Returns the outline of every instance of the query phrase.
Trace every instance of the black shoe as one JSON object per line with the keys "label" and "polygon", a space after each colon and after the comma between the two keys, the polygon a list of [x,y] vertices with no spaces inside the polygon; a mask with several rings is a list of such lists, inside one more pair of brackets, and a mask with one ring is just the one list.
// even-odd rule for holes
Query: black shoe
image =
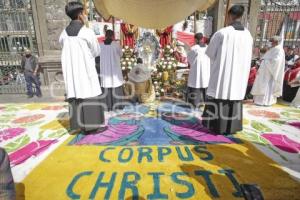
{"label": "black shoe", "polygon": [[85,131],[85,135],[89,135],[98,134],[103,132],[107,130],[109,128],[106,126],[102,127],[101,127],[95,130],[87,131]]}

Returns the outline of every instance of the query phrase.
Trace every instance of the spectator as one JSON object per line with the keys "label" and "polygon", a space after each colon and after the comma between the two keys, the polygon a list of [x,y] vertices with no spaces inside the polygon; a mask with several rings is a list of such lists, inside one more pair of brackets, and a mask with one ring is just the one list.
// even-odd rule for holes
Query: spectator
{"label": "spectator", "polygon": [[[33,55],[29,49],[26,49],[25,51],[25,55],[22,57],[21,66],[22,71],[24,71],[25,81],[26,79],[27,92],[28,98],[32,98],[34,95],[34,94],[38,97],[42,97],[42,93],[41,93],[39,77],[38,75],[39,69],[37,58]],[[36,85],[35,86],[35,93],[33,90],[32,84]]]}

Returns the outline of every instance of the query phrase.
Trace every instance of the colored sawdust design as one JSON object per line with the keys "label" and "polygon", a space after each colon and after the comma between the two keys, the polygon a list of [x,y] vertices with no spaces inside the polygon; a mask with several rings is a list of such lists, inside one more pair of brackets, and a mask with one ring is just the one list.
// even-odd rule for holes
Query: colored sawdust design
{"label": "colored sawdust design", "polygon": [[166,127],[165,129],[166,133],[174,140],[176,141],[180,141],[185,140],[190,141],[196,143],[214,143],[212,144],[219,143],[226,143],[230,144],[235,143],[223,135],[217,135],[211,134],[207,132],[199,130],[195,130],[183,127],[173,125],[169,127]]}
{"label": "colored sawdust design", "polygon": [[256,121],[251,121],[251,127],[258,131],[263,132],[270,132],[273,130],[270,128],[266,125],[260,122]]}
{"label": "colored sawdust design", "polygon": [[291,123],[287,123],[290,125],[299,129],[300,129],[300,122],[289,122]]}
{"label": "colored sawdust design", "polygon": [[37,141],[29,143],[29,144],[22,148],[8,155],[11,163],[11,166],[14,166],[24,162],[24,161],[33,156],[35,156],[41,153],[47,149],[50,145],[56,142],[56,140],[40,140],[42,141]]}
{"label": "colored sawdust design", "polygon": [[0,142],[8,140],[13,138],[23,133],[26,129],[24,128],[7,128],[9,129],[0,130]]}
{"label": "colored sawdust design", "polygon": [[18,190],[18,195],[31,199],[47,199],[54,197],[61,200],[68,199],[133,199],[133,197],[137,199],[179,199],[183,198],[190,199],[242,199],[239,184],[244,183],[255,184],[260,187],[265,199],[277,200],[282,199],[299,199],[300,184],[292,178],[273,161],[264,155],[252,145],[248,143],[238,144],[190,145],[170,146],[115,147],[93,146],[75,146],[62,145],[23,180],[26,190]]}
{"label": "colored sawdust design", "polygon": [[[118,199],[122,184],[126,186],[126,181],[131,181],[127,171],[138,173],[133,175],[129,173],[133,179],[140,174],[141,179],[137,187],[140,192],[139,196],[145,198],[154,191],[154,180],[161,179],[161,185],[172,185],[172,190],[161,189],[167,194],[169,199],[178,199],[177,193],[190,194],[184,192],[183,188],[190,188],[178,180],[191,182],[195,190],[190,199],[209,198],[216,198],[215,193],[211,192],[205,181],[207,177],[215,182],[220,199],[235,199],[232,195],[234,188],[229,187],[231,182],[222,181],[226,176],[218,171],[222,169],[231,168],[242,183],[255,183],[262,187],[267,199],[297,199],[296,192],[299,186],[278,166],[284,166],[284,170],[290,169],[289,173],[300,180],[299,174],[300,170],[299,149],[300,138],[299,121],[299,110],[286,107],[257,107],[251,104],[247,105],[244,112],[244,130],[236,135],[229,137],[215,135],[201,126],[201,117],[195,117],[195,111],[170,103],[157,103],[153,104],[133,106],[118,114],[114,113],[112,117],[106,120],[110,128],[107,132],[86,136],[72,136],[68,142],[69,145],[63,144],[58,151],[62,154],[58,156],[57,151],[52,154],[25,179],[24,183],[26,187],[25,194],[27,199],[47,199],[46,195],[52,196],[55,188],[58,192],[58,199],[72,198],[73,193],[81,195],[82,199],[87,199],[92,194],[96,195],[95,199],[104,199],[105,192],[101,194],[94,187],[98,178],[101,183],[101,172],[107,182],[115,170],[118,174],[113,185],[112,199]],[[24,169],[38,166],[35,162],[56,148],[62,140],[66,139],[69,125],[67,104],[17,104],[0,105],[2,109],[0,119],[0,131],[9,130],[4,139],[0,140],[0,145],[8,151],[13,164],[13,173],[19,175],[24,170],[23,175],[16,180],[22,180],[29,172]],[[77,175],[91,168],[93,180],[87,182],[80,180],[77,186],[75,181],[73,190],[68,190],[71,183]],[[39,182],[46,185],[42,191],[48,191],[44,194],[34,190]],[[259,117],[249,113],[250,110],[262,110]],[[205,162],[210,160],[209,152],[214,156],[213,162]],[[11,131],[19,128],[24,129],[24,132]],[[101,156],[107,160],[115,160],[110,162],[101,161]],[[275,190],[279,190],[284,193],[273,194]],[[195,174],[199,167],[203,167],[202,171]],[[151,176],[155,168],[158,174]],[[92,188],[82,190],[84,185]],[[151,188],[144,187],[149,184],[153,183]],[[191,164],[188,169],[182,165]],[[186,172],[189,176],[177,174]],[[130,196],[127,191],[123,198]],[[46,184],[50,184],[49,192]],[[271,157],[276,163],[266,157]],[[63,176],[66,171],[68,176]],[[39,171],[41,166],[43,173]],[[102,168],[100,173],[96,171]],[[287,181],[284,185],[282,180]],[[48,167],[44,168],[46,162]],[[203,177],[202,182],[198,181]],[[137,162],[141,158],[141,163]],[[203,173],[208,175],[198,175]],[[104,154],[102,150],[106,150]]]}
{"label": "colored sawdust design", "polygon": [[[82,135],[78,135],[72,140],[70,144],[77,144],[82,145],[86,144],[105,145],[159,145],[197,144],[208,143],[228,143],[241,142],[238,139],[233,137],[217,136],[202,127],[200,120],[194,116],[182,113],[171,113],[170,110],[175,108],[167,104],[163,104],[163,109],[159,110],[160,117],[146,117],[147,113],[142,114],[142,112],[134,113],[124,113],[111,117],[108,121],[108,130],[102,133],[95,134],[86,136]],[[137,110],[140,108],[132,109],[129,111]],[[176,131],[173,128],[179,126]],[[177,126],[170,126],[175,125]]]}
{"label": "colored sawdust design", "polygon": [[248,113],[257,117],[273,118],[280,118],[280,115],[274,112],[267,111],[263,110],[249,110]]}
{"label": "colored sawdust design", "polygon": [[271,144],[283,151],[291,153],[299,153],[300,151],[300,143],[296,142],[297,141],[292,140],[285,135],[274,133],[265,133],[261,136],[268,140]]}
{"label": "colored sawdust design", "polygon": [[136,125],[129,125],[125,123],[119,123],[121,124],[113,125],[109,125],[108,130],[98,134],[88,135],[83,137],[80,141],[76,142],[77,145],[90,144],[112,145],[124,145],[136,140],[140,137],[143,132],[143,128]]}
{"label": "colored sawdust design", "polygon": [[43,114],[35,114],[37,115],[26,116],[18,118],[12,121],[12,123],[21,124],[30,123],[35,122],[45,117],[45,115]]}
{"label": "colored sawdust design", "polygon": [[9,155],[13,167],[14,165],[20,165],[30,158],[39,157],[43,152],[47,151],[49,147],[60,141],[61,138],[67,134],[68,120],[61,118],[57,118],[58,114],[66,112],[63,104],[41,104],[2,104],[1,107],[4,113],[1,113],[0,120],[0,146],[5,148]]}

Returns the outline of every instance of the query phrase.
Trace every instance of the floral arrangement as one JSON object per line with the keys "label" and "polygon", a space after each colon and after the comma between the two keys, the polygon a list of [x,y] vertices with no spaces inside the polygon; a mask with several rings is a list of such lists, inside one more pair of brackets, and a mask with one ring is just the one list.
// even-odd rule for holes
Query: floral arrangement
{"label": "floral arrangement", "polygon": [[123,74],[123,75],[127,81],[127,76],[130,71],[136,64],[137,59],[136,58],[134,51],[134,49],[133,49],[128,46],[124,46],[123,50],[122,48],[123,55],[121,59],[121,66]]}
{"label": "floral arrangement", "polygon": [[178,62],[175,58],[174,54],[174,50],[170,45],[166,45],[166,46],[162,51],[162,57],[158,60],[156,65],[156,69],[154,69],[153,77],[152,77],[155,89],[156,95],[158,97],[163,96],[167,93],[172,93],[173,88],[172,86],[175,80],[175,71],[178,64]]}

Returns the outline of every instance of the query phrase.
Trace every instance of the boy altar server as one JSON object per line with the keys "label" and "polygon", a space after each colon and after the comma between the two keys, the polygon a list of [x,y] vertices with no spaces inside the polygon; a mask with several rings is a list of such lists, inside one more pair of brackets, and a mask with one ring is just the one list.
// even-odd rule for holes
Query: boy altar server
{"label": "boy altar server", "polygon": [[99,55],[100,51],[97,39],[95,34],[92,30],[85,27],[86,17],[83,13],[83,5],[78,2],[71,2],[66,5],[65,9],[66,13],[72,20],[66,28],[61,34],[59,41],[62,47],[62,54],[61,56],[62,68],[67,96],[70,107],[70,124],[71,134],[75,133],[81,130],[85,133],[104,131],[106,128],[101,125],[104,121],[104,113],[103,109],[100,105],[99,95],[101,94],[101,90],[97,73],[95,66],[95,57]]}
{"label": "boy altar server", "polygon": [[192,47],[190,52],[188,54],[188,63],[190,64],[190,68],[188,80],[187,99],[187,101],[193,105],[193,106],[197,107],[204,103],[206,94],[206,89],[208,86],[210,75],[210,61],[209,57],[205,54],[205,52],[207,48],[206,44],[202,41],[203,37],[203,33],[199,33],[195,34],[195,40],[196,44]]}
{"label": "boy altar server", "polygon": [[245,95],[251,63],[253,39],[249,31],[241,24],[240,20],[244,12],[244,7],[240,5],[234,5],[229,9],[228,16],[227,27],[223,28],[214,34],[206,51],[206,54],[210,57],[211,63],[211,68],[210,79],[207,91],[208,98],[203,115],[203,125],[212,131],[218,134],[232,134],[242,130],[242,101]]}

